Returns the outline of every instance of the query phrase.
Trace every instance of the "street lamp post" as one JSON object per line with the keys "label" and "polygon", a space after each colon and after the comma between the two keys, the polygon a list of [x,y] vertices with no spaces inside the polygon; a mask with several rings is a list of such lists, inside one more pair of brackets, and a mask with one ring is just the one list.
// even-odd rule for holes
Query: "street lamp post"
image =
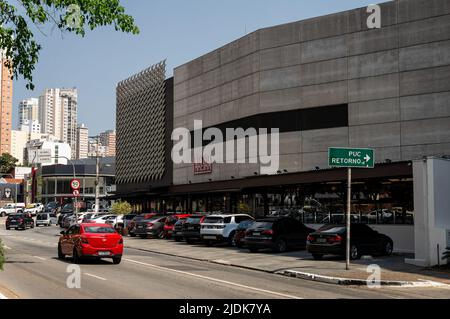
{"label": "street lamp post", "polygon": [[[15,205],[16,203],[15,208],[15,212],[17,212],[17,183],[13,183],[15,184]],[[1,173],[1,177],[6,176],[10,176],[13,180],[14,178],[15,177],[11,174],[7,174]]]}
{"label": "street lamp post", "polygon": [[[71,163],[73,170],[73,179],[76,179],[76,172],[74,163],[68,158],[64,156],[55,156],[51,158],[57,159],[61,158],[65,159],[70,163]],[[77,196],[74,196],[74,202],[76,217],[78,218],[79,209],[78,206]]]}

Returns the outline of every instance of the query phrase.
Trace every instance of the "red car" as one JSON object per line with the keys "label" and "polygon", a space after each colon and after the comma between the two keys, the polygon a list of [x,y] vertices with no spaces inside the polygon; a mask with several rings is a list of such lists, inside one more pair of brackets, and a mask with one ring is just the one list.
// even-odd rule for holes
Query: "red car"
{"label": "red car", "polygon": [[190,214],[176,214],[167,217],[164,227],[164,238],[169,239],[172,237],[175,223],[180,219],[189,217],[192,215]]}
{"label": "red car", "polygon": [[78,224],[72,226],[66,231],[61,232],[58,245],[58,258],[62,259],[68,256],[72,256],[74,263],[79,263],[81,259],[86,258],[102,259],[105,258],[112,258],[114,264],[120,264],[123,253],[123,239],[121,235],[117,233],[115,229],[111,225],[105,224]]}

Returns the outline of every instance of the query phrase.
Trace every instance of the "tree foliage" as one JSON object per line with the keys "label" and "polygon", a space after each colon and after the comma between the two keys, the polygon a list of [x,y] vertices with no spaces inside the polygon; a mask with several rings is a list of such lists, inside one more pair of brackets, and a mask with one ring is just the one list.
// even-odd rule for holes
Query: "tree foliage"
{"label": "tree foliage", "polygon": [[[18,163],[18,159],[7,153],[3,153],[0,157],[0,173],[2,174],[6,174],[10,173],[16,166],[17,161]],[[0,177],[4,177],[2,176],[0,176]]]}
{"label": "tree foliage", "polygon": [[125,215],[131,213],[132,209],[131,205],[128,202],[124,201],[116,201],[111,207],[111,212],[116,215]]}
{"label": "tree foliage", "polygon": [[11,69],[12,77],[17,79],[21,76],[28,81],[27,88],[34,89],[32,73],[38,60],[41,45],[36,42],[29,24],[34,24],[39,31],[46,24],[51,23],[63,33],[68,32],[84,37],[87,30],[93,30],[98,27],[112,25],[116,31],[138,34],[139,30],[131,16],[126,14],[124,7],[120,4],[120,0],[17,0],[21,7],[10,4],[8,0],[0,0],[0,49],[6,57],[5,65]]}

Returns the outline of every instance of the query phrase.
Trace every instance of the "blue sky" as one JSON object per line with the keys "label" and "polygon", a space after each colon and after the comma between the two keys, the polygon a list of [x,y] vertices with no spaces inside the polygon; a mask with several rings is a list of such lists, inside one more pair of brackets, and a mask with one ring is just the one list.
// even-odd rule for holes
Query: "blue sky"
{"label": "blue sky", "polygon": [[16,128],[18,102],[29,97],[37,97],[46,87],[77,87],[79,91],[79,101],[78,122],[87,124],[91,135],[115,127],[115,89],[117,82],[167,57],[169,75],[173,74],[172,69],[197,57],[260,28],[370,5],[374,0],[222,0],[167,0],[163,1],[133,0],[121,0],[127,11],[134,16],[142,33],[136,36],[116,32],[111,28],[102,28],[87,34],[84,39],[71,35],[62,35],[48,26],[42,30],[45,35],[35,29],[35,36],[43,47],[34,75],[35,91],[28,91],[23,80],[16,81],[14,87],[13,124]]}

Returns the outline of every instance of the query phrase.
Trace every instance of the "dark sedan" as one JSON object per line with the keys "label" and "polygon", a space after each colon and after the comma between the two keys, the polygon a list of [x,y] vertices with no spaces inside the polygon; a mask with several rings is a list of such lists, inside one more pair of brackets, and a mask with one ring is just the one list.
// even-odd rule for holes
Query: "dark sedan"
{"label": "dark sedan", "polygon": [[17,213],[9,215],[5,222],[6,230],[10,230],[11,228],[27,230],[25,229],[29,228],[34,228],[35,224],[33,219],[30,214],[26,213]]}
{"label": "dark sedan", "polygon": [[[374,230],[366,224],[354,224],[351,226],[350,257],[352,260],[360,258],[363,254],[374,255],[391,255],[393,251],[393,242],[391,238]],[[327,225],[310,234],[307,241],[307,250],[317,260],[322,259],[323,256],[328,254],[335,255],[345,256],[347,229],[345,225]]]}
{"label": "dark sedan", "polygon": [[188,217],[182,226],[182,230],[183,238],[185,239],[186,243],[191,244],[201,240],[200,230],[201,228],[201,222],[204,220],[205,216],[203,215],[194,215],[189,217]]}
{"label": "dark sedan", "polygon": [[292,248],[296,247],[301,248],[305,248],[307,236],[314,230],[305,226],[303,223],[291,217],[271,217],[269,218],[261,219],[254,222],[247,230],[245,238],[245,244],[251,252],[255,252],[261,249],[269,248],[276,252],[280,253],[285,252],[288,248]]}
{"label": "dark sedan", "polygon": [[167,217],[159,216],[153,216],[153,217],[136,222],[136,225],[134,229],[134,233],[142,238],[147,238],[148,236],[156,238],[164,238],[164,225]]}

